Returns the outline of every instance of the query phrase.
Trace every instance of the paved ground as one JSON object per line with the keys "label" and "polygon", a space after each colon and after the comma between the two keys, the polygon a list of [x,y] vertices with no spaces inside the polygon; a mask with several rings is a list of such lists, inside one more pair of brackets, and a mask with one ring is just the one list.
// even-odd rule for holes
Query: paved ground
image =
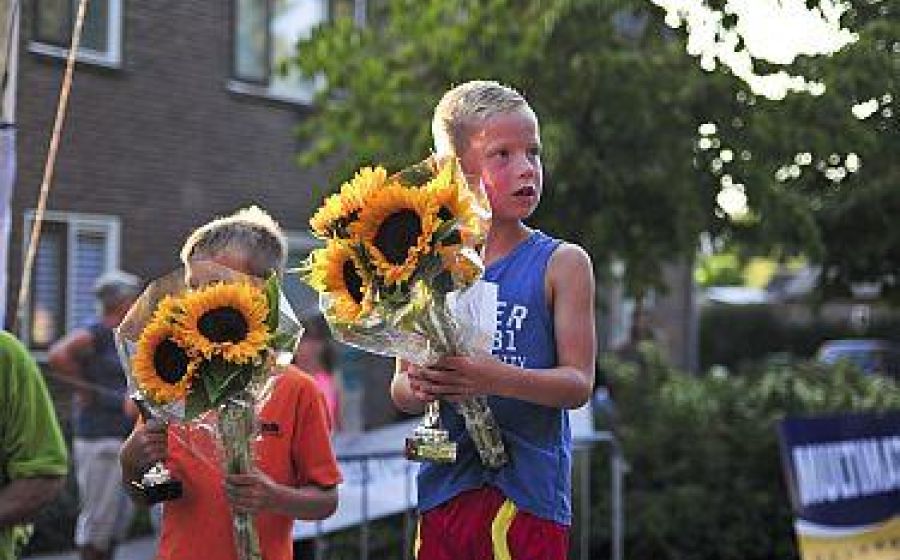
{"label": "paved ground", "polygon": [[[152,560],[156,550],[155,539],[152,537],[142,537],[122,544],[116,551],[115,560]],[[76,551],[72,551],[65,553],[34,555],[25,557],[21,560],[80,560]]]}

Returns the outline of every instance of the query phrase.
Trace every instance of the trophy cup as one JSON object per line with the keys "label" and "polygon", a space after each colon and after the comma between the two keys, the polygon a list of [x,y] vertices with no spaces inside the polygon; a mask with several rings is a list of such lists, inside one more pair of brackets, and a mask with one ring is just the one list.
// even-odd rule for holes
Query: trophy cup
{"label": "trophy cup", "polygon": [[[181,481],[173,478],[170,472],[160,460],[150,467],[142,476],[141,481],[131,481],[132,485],[143,495],[147,504],[152,505],[160,502],[178,499],[182,496],[183,490]],[[153,416],[152,412],[143,398],[135,394],[132,399],[139,411],[144,422],[148,422]]]}
{"label": "trophy cup", "polygon": [[439,407],[439,400],[427,403],[423,420],[415,429],[412,436],[406,438],[405,447],[405,455],[408,460],[415,461],[426,461],[445,464],[455,462],[457,453],[457,444],[450,440],[448,431],[440,428]]}

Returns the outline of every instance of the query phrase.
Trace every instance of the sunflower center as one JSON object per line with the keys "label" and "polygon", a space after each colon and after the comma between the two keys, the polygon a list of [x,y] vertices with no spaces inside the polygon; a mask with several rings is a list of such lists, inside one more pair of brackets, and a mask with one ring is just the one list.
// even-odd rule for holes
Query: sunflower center
{"label": "sunflower center", "polygon": [[243,341],[249,332],[249,325],[241,312],[232,307],[219,307],[205,312],[198,320],[198,329],[203,336],[215,343],[231,342],[236,343]]}
{"label": "sunflower center", "polygon": [[342,269],[344,283],[348,292],[357,304],[361,303],[363,300],[363,293],[362,288],[363,284],[363,280],[357,271],[353,262],[349,259],[344,262]]}
{"label": "sunflower center", "polygon": [[343,217],[339,217],[329,226],[332,234],[342,234],[347,227],[358,219],[359,211],[357,210],[353,210]]}
{"label": "sunflower center", "polygon": [[181,380],[186,374],[188,370],[189,360],[187,353],[172,340],[167,338],[156,346],[153,355],[153,360],[154,368],[160,378],[170,384],[174,384]]}
{"label": "sunflower center", "polygon": [[453,215],[450,209],[446,206],[442,205],[439,210],[437,216],[443,221],[449,221],[453,219]]}
{"label": "sunflower center", "polygon": [[382,222],[374,238],[374,244],[381,252],[387,261],[393,265],[402,265],[406,260],[410,249],[416,245],[422,232],[422,223],[417,213],[411,209],[402,209],[387,216]]}

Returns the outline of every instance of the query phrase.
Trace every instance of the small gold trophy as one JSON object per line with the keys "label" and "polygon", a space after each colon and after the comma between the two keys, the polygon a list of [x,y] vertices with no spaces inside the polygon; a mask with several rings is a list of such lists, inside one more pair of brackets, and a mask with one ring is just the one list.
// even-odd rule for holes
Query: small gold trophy
{"label": "small gold trophy", "polygon": [[405,455],[408,460],[415,461],[426,461],[438,463],[455,463],[457,452],[457,444],[449,439],[449,431],[440,428],[439,401],[427,403],[423,420],[415,429],[412,436],[406,438]]}
{"label": "small gold trophy", "polygon": [[[174,500],[180,498],[183,492],[182,481],[172,478],[170,472],[161,461],[151,466],[143,475],[140,482],[131,481],[132,485],[140,491],[149,506],[160,502]],[[143,398],[133,394],[132,398],[145,422],[153,418],[152,412]]]}

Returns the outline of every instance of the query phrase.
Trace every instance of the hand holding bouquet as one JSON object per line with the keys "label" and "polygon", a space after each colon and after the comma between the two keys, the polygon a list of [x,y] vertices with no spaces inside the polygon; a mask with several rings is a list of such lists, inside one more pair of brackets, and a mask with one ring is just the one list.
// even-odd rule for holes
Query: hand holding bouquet
{"label": "hand holding bouquet", "polygon": [[[496,312],[496,302],[483,297],[485,290],[472,289],[484,272],[480,254],[490,215],[483,197],[468,187],[456,158],[438,162],[431,158],[391,176],[381,167],[363,169],[337,193],[327,198],[310,222],[314,234],[325,241],[325,247],[313,252],[302,270],[305,280],[321,294],[321,309],[338,339],[368,351],[401,358],[419,365],[431,365],[444,355],[472,355],[478,351],[489,352]],[[498,426],[484,395],[455,404],[463,418],[484,465],[497,469],[507,462],[507,457]],[[436,427],[436,404],[427,409],[425,430]]]}
{"label": "hand holding bouquet", "polygon": [[[116,332],[116,340],[132,389],[154,415],[170,422],[207,426],[218,438],[226,473],[247,474],[253,467],[252,443],[257,435],[256,408],[266,397],[272,372],[281,364],[289,363],[300,328],[273,275],[266,283],[208,261],[191,263],[189,279],[181,269],[152,283],[133,306]],[[258,539],[250,514],[237,514],[234,519],[235,539],[240,560],[261,560]]]}

